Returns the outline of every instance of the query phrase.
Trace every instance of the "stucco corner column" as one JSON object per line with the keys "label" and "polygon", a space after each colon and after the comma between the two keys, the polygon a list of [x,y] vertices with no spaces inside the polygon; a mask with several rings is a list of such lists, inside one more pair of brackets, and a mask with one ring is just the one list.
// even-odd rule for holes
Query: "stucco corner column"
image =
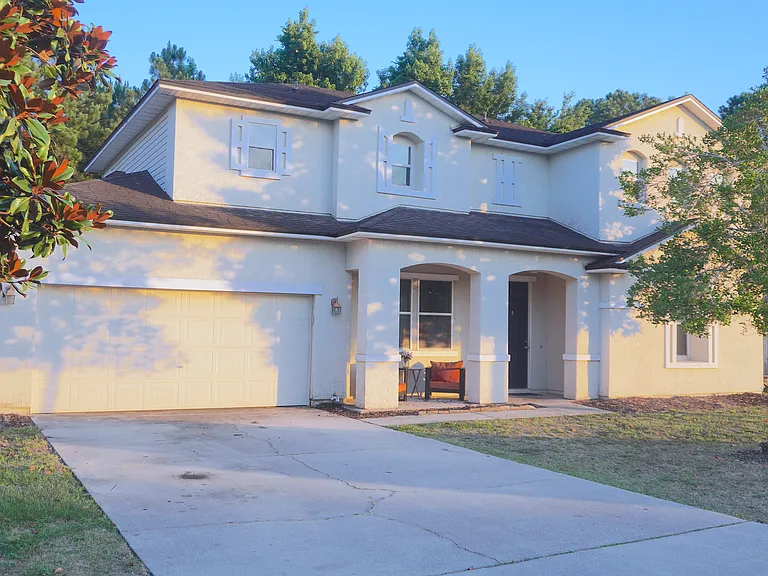
{"label": "stucco corner column", "polygon": [[398,406],[399,328],[400,267],[382,256],[374,254],[372,247],[368,247],[359,263],[358,276],[357,337],[357,353],[355,357],[356,383],[355,403],[358,407],[368,409],[383,409],[394,408]]}
{"label": "stucco corner column", "polygon": [[488,273],[478,274],[472,276],[470,282],[470,323],[469,352],[467,356],[467,398],[470,402],[481,403],[502,403],[508,400],[508,367],[510,357],[508,353],[508,281],[506,275]]}
{"label": "stucco corner column", "polygon": [[600,377],[601,322],[599,304],[599,280],[586,274],[580,278],[568,282],[566,288],[566,335],[564,360],[564,397],[568,399],[584,399],[599,397]]}

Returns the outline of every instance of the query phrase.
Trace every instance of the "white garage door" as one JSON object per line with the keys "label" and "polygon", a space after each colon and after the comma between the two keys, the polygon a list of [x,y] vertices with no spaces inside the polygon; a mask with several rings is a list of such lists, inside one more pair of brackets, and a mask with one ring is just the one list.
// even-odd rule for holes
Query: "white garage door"
{"label": "white garage door", "polygon": [[46,286],[40,289],[36,310],[38,339],[34,355],[36,371],[33,404],[34,412],[66,412],[244,407],[307,405],[309,398],[309,366],[311,297],[287,295]]}

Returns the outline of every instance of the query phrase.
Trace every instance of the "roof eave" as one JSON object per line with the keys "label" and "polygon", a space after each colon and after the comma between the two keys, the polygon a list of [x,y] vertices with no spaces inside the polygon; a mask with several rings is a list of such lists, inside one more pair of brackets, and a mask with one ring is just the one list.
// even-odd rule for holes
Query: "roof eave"
{"label": "roof eave", "polygon": [[195,89],[166,83],[159,79],[89,161],[85,168],[85,172],[103,173],[119,156],[130,142],[155,121],[160,114],[177,99],[182,99],[255,110],[262,110],[333,121],[339,119],[358,120],[369,115],[371,111],[361,107],[334,103],[322,109],[285,104],[242,96],[226,95],[209,90]]}
{"label": "roof eave", "polygon": [[569,149],[595,142],[601,142],[614,143],[628,139],[629,136],[606,132],[596,132],[591,134],[586,135],[570,140],[547,146],[542,146],[494,138],[484,141],[483,144],[508,149],[535,153],[547,155],[555,154]]}
{"label": "roof eave", "polygon": [[421,84],[417,81],[410,81],[403,84],[380,89],[357,95],[339,101],[339,103],[350,104],[354,105],[381,97],[387,95],[395,94],[406,91],[412,91],[425,100],[434,106],[460,122],[466,123],[478,128],[484,129],[488,128],[483,123],[457,106]]}

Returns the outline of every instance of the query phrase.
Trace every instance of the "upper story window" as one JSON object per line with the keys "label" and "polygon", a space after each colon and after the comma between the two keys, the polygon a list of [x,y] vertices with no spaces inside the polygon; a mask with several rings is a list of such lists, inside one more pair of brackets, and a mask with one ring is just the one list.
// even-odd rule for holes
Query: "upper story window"
{"label": "upper story window", "polygon": [[283,176],[290,175],[290,161],[291,139],[290,130],[283,127],[280,122],[252,116],[242,116],[240,120],[234,119],[231,126],[230,169],[239,171],[241,176],[279,180]]}
{"label": "upper story window", "polygon": [[676,120],[676,135],[679,136],[684,136],[685,132],[685,119],[682,117],[678,117]]}
{"label": "upper story window", "polygon": [[520,207],[518,187],[518,180],[520,168],[522,161],[518,158],[494,153],[493,158],[496,164],[496,187],[494,203]]}
{"label": "upper story window", "polygon": [[389,156],[392,168],[392,183],[394,186],[411,187],[411,182],[413,151],[414,147],[410,141],[404,139],[399,143],[394,141],[390,147]]}
{"label": "upper story window", "polygon": [[435,189],[436,161],[437,153],[435,143],[431,141],[424,141],[414,134],[406,132],[389,135],[379,126],[379,138],[377,154],[377,191],[383,193],[433,199],[435,198]]}
{"label": "upper story window", "polygon": [[717,368],[718,329],[717,325],[710,326],[707,335],[699,336],[687,333],[679,322],[665,325],[665,368]]}

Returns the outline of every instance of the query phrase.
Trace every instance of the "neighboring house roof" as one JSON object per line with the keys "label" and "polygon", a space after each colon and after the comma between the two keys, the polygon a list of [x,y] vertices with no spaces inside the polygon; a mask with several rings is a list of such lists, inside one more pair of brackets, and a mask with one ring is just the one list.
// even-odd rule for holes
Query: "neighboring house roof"
{"label": "neighboring house roof", "polygon": [[143,223],[316,236],[339,238],[356,233],[365,233],[456,240],[613,254],[623,251],[621,246],[597,241],[551,220],[545,219],[478,212],[460,213],[402,207],[397,207],[359,221],[340,221],[329,215],[290,213],[268,210],[175,202],[161,189],[147,171],[132,174],[114,173],[105,179],[91,180],[71,184],[66,188],[82,201],[94,204],[98,203],[115,212],[115,220]]}
{"label": "neighboring house roof", "polygon": [[628,270],[628,262],[631,258],[640,254],[664,242],[688,227],[686,224],[679,224],[659,229],[628,244],[622,245],[622,250],[619,254],[596,260],[586,265],[585,269],[589,271],[618,270]]}

